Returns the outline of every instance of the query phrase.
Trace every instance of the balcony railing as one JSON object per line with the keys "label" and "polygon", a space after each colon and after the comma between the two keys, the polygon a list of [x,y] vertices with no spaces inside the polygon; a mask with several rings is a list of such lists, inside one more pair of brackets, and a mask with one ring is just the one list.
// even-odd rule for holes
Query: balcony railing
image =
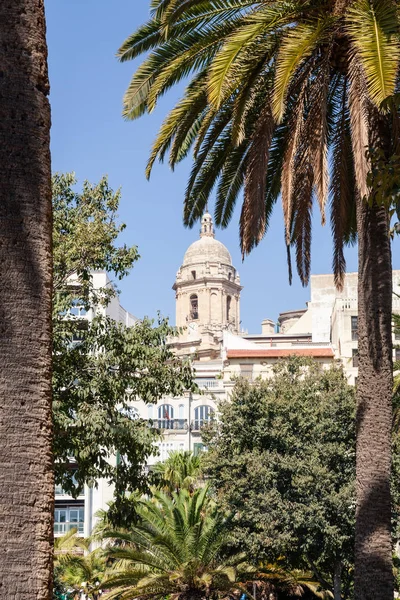
{"label": "balcony railing", "polygon": [[217,389],[221,387],[222,387],[222,381],[220,380],[214,379],[196,378],[195,381],[199,388],[212,389]]}
{"label": "balcony railing", "polygon": [[188,431],[188,421],[185,419],[170,419],[164,418],[162,419],[154,419],[150,422],[152,426],[158,429],[167,430],[184,431]]}
{"label": "balcony railing", "polygon": [[211,423],[212,419],[196,419],[191,422],[191,431],[194,432],[198,432],[202,430],[203,428]]}
{"label": "balcony railing", "polygon": [[77,533],[79,534],[83,534],[84,532],[84,523],[82,522],[55,522],[54,525],[54,535],[63,535],[72,530],[73,529],[77,529]]}

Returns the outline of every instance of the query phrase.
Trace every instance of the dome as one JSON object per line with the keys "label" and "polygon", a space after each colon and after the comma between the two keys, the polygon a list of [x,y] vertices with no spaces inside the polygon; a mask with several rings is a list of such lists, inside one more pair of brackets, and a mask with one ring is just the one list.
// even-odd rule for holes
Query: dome
{"label": "dome", "polygon": [[232,262],[230,254],[227,248],[219,241],[212,237],[204,236],[190,245],[185,254],[183,261],[183,266],[185,266],[208,262],[214,262],[228,265],[232,265]]}
{"label": "dome", "polygon": [[212,216],[207,211],[203,216],[201,222],[200,239],[191,244],[185,254],[183,261],[183,266],[198,264],[209,262],[220,263],[228,265],[232,265],[231,255],[225,246],[215,238]]}

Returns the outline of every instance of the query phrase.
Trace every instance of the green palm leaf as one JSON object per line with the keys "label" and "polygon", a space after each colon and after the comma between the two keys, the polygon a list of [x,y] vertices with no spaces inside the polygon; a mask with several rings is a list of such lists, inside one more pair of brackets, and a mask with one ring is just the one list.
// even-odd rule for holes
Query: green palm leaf
{"label": "green palm leaf", "polygon": [[307,23],[300,23],[296,27],[289,29],[281,45],[277,59],[274,92],[272,102],[274,116],[278,122],[282,120],[284,114],[286,98],[289,86],[298,67],[312,55],[316,48],[327,40],[332,23],[332,17],[328,17],[309,24]]}
{"label": "green palm leaf", "polygon": [[370,96],[373,102],[379,106],[386,98],[394,93],[396,85],[400,56],[398,10],[395,3],[378,0],[357,0],[349,9],[347,17],[347,30],[352,40],[357,55],[363,66]]}

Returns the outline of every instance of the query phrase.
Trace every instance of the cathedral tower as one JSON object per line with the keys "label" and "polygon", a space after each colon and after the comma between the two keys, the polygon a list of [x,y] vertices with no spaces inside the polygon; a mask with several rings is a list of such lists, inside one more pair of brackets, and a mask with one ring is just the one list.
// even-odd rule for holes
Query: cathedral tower
{"label": "cathedral tower", "polygon": [[202,216],[200,239],[191,244],[184,256],[183,263],[177,274],[175,283],[173,287],[176,293],[176,326],[185,328],[185,332],[179,339],[176,345],[179,354],[196,354],[201,361],[219,356],[220,338],[224,329],[228,329],[235,333],[239,333],[240,327],[240,297],[241,287],[238,273],[232,264],[231,257],[226,247],[216,239],[211,215],[207,213]]}

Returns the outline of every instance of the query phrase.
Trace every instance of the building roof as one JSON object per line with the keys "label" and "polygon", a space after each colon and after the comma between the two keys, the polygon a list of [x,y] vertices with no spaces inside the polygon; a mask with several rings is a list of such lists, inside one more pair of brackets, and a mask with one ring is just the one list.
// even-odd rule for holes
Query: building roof
{"label": "building roof", "polygon": [[203,237],[190,245],[184,256],[183,262],[183,266],[186,266],[198,264],[203,264],[207,262],[221,263],[227,265],[232,265],[232,262],[230,254],[227,248],[219,241],[212,237]]}
{"label": "building roof", "polygon": [[286,349],[270,348],[248,349],[228,349],[227,354],[227,359],[236,358],[280,358],[292,356],[299,356],[319,358],[334,358],[334,353],[331,347],[323,348],[317,347],[319,348],[292,348]]}

